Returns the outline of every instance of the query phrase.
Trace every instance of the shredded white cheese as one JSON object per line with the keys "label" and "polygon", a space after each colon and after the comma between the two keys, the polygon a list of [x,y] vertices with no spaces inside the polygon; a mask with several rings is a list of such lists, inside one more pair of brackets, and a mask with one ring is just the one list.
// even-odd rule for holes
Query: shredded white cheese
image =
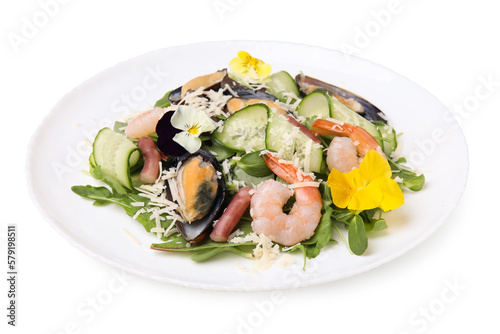
{"label": "shredded white cheese", "polygon": [[132,233],[125,229],[122,229],[123,233],[127,236],[133,241],[136,243],[136,244],[141,245],[141,243]]}
{"label": "shredded white cheese", "polygon": [[300,182],[298,183],[290,184],[289,183],[288,188],[292,189],[306,187],[320,187],[318,186],[322,183],[318,182]]}

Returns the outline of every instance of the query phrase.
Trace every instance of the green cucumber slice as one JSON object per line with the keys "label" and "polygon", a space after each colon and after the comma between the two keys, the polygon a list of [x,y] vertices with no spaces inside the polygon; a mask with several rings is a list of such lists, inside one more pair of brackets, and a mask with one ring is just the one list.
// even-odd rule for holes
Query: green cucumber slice
{"label": "green cucumber slice", "polygon": [[397,136],[396,132],[393,127],[386,124],[380,121],[374,121],[373,124],[375,124],[381,135],[381,139],[384,145],[382,146],[384,154],[388,157],[390,157],[392,153],[396,150],[398,144],[397,141]]}
{"label": "green cucumber slice", "polygon": [[120,184],[128,189],[133,190],[134,188],[130,174],[130,170],[131,166],[135,166],[140,162],[141,156],[141,151],[136,145],[125,136],[114,132],[114,131],[108,128],[104,128],[99,131],[93,143],[93,162],[96,166],[100,166],[101,170],[112,177],[117,179]]}
{"label": "green cucumber slice", "polygon": [[266,132],[266,148],[271,151],[278,152],[280,157],[285,160],[294,161],[298,160],[298,166],[305,172],[320,172],[323,160],[323,148],[321,144],[316,143],[299,129],[299,128],[291,123],[282,115],[270,110],[268,119],[268,124]]}
{"label": "green cucumber slice", "polygon": [[231,150],[246,152],[257,151],[265,149],[265,142],[267,122],[269,108],[264,104],[255,104],[243,108],[227,118],[221,131],[218,130],[214,132],[214,138],[227,148]]}
{"label": "green cucumber slice", "polygon": [[315,91],[305,97],[298,105],[297,110],[298,116],[302,116],[308,118],[318,118],[325,119],[331,117],[332,104],[329,95],[322,91]]}
{"label": "green cucumber slice", "polygon": [[383,146],[380,133],[378,129],[374,124],[367,120],[357,113],[340,102],[335,97],[331,96],[330,97],[332,105],[332,110],[331,117],[340,121],[346,122],[352,125],[359,126],[366,130],[369,133],[377,140],[380,146]]}
{"label": "green cucumber slice", "polygon": [[266,131],[266,148],[271,151],[279,152],[282,159],[291,161],[295,150],[295,136],[300,130],[292,124],[282,115],[271,110],[268,116],[268,123]]}
{"label": "green cucumber slice", "polygon": [[299,157],[299,163],[302,168],[304,172],[321,172],[321,170],[323,159],[323,145],[316,143],[310,138],[301,131],[296,139],[295,156]]}
{"label": "green cucumber slice", "polygon": [[[287,102],[287,97],[283,94],[290,92],[294,94],[298,97],[300,96],[300,92],[298,87],[295,81],[288,72],[284,71],[280,71],[271,75],[264,80],[265,85],[268,87],[268,92],[273,95],[282,102]],[[292,99],[292,103],[294,103],[296,99]]]}

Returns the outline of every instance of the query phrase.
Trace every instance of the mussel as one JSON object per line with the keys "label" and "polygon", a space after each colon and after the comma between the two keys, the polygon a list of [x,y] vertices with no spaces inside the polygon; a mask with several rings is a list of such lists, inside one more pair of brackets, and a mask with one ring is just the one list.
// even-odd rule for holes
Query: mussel
{"label": "mussel", "polygon": [[176,104],[180,102],[187,92],[192,90],[196,90],[203,86],[205,90],[211,90],[209,89],[217,90],[221,87],[221,83],[226,76],[227,78],[227,69],[223,69],[216,72],[201,76],[195,78],[189,81],[182,86],[174,90],[170,93],[168,98],[172,104]]}
{"label": "mussel", "polygon": [[255,89],[250,88],[246,86],[226,75],[223,79],[221,83],[221,87],[226,87],[226,85],[230,88],[224,92],[225,95],[229,95],[236,96],[232,93],[235,93],[239,98],[246,99],[254,99],[269,100],[274,101],[278,99],[275,96],[265,91],[265,88]]}
{"label": "mussel", "polygon": [[308,94],[317,90],[322,90],[335,97],[343,104],[362,115],[365,118],[370,121],[380,121],[387,123],[385,115],[382,111],[370,102],[363,98],[349,91],[336,86],[311,77],[300,74],[297,75],[295,80],[303,93]]}
{"label": "mussel", "polygon": [[168,196],[170,200],[177,199],[179,206],[179,212],[185,220],[185,222],[176,222],[177,227],[180,232],[187,241],[199,242],[205,237],[211,228],[213,222],[222,211],[225,194],[225,181],[220,172],[221,168],[215,157],[207,151],[201,150],[194,153],[170,158],[167,163],[167,169],[178,166],[176,182],[177,194],[172,194],[170,189],[168,189]]}

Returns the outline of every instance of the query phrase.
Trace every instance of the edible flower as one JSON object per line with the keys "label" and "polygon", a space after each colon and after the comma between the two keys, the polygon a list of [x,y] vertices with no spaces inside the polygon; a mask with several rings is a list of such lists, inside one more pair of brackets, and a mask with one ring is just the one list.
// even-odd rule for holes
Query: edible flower
{"label": "edible flower", "polygon": [[336,169],[332,169],[327,182],[331,190],[332,198],[335,205],[340,208],[347,208],[353,210],[366,210],[376,208],[380,208],[385,211],[393,210],[404,204],[404,196],[396,181],[391,178],[392,173],[388,162],[381,154],[371,149],[365,156],[359,167],[347,173],[342,173]]}
{"label": "edible flower", "polygon": [[254,80],[261,80],[270,75],[272,69],[271,65],[265,63],[261,60],[253,57],[248,53],[244,51],[240,51],[237,56],[230,61],[229,66],[231,70],[234,74],[243,78],[244,79],[250,78]]}
{"label": "edible flower", "polygon": [[202,143],[199,137],[201,133],[214,131],[216,127],[208,115],[202,110],[198,110],[185,105],[180,105],[171,117],[171,123],[174,128],[181,130],[181,132],[176,133],[173,140],[186,149],[188,152],[193,153],[199,150]]}

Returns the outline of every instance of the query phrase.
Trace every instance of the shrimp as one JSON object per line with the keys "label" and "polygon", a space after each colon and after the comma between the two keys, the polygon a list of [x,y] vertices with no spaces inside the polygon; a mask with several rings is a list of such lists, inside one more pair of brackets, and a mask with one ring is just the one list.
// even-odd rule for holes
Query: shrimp
{"label": "shrimp", "polygon": [[348,172],[355,168],[359,167],[362,160],[368,151],[375,150],[383,156],[386,157],[380,146],[374,137],[361,127],[334,120],[325,120],[317,119],[311,128],[313,132],[322,135],[333,135],[340,136],[334,138],[331,142],[327,151],[327,158],[326,160],[329,170],[336,169],[343,173]]}
{"label": "shrimp", "polygon": [[[252,224],[253,231],[258,234],[264,234],[273,241],[286,246],[291,246],[309,238],[313,235],[316,228],[321,218],[322,200],[318,188],[313,186],[299,187],[295,188],[295,195],[296,201],[292,209],[288,215],[282,211],[283,206],[294,192],[282,183],[272,180],[267,180],[260,184],[251,200],[250,213],[253,219]],[[293,184],[301,182],[312,182],[312,178],[304,174],[294,166],[280,163],[276,157],[268,153],[269,154],[263,156],[267,164],[272,171],[288,183]]]}
{"label": "shrimp", "polygon": [[162,117],[168,110],[168,109],[158,107],[151,110],[142,113],[137,116],[130,121],[127,126],[125,132],[127,136],[132,139],[136,139],[148,136],[156,132],[156,126],[158,122]]}

